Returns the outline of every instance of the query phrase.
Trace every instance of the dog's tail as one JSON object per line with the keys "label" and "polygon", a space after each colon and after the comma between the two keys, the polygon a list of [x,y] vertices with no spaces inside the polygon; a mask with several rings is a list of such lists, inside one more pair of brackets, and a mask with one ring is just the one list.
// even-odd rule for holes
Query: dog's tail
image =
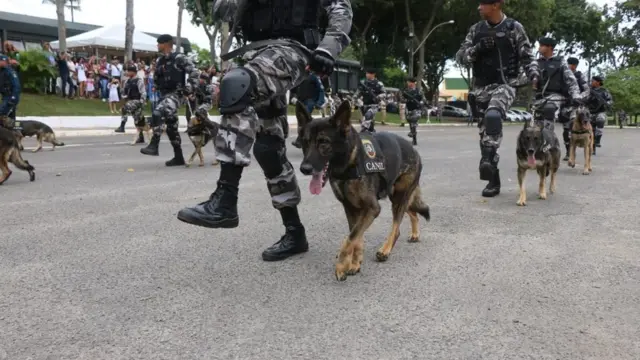
{"label": "dog's tail", "polygon": [[423,217],[426,221],[430,221],[430,209],[428,205],[424,203],[422,199],[420,187],[416,187],[414,191],[411,204],[409,206],[409,211],[417,213]]}
{"label": "dog's tail", "polygon": [[56,137],[55,133],[52,132],[45,135],[46,140],[56,146],[64,146],[66,145],[62,142],[59,142],[56,138]]}
{"label": "dog's tail", "polygon": [[30,181],[35,181],[35,168],[27,161],[23,159],[20,152],[17,147],[12,147],[9,151],[8,157],[10,162],[14,164],[18,169],[29,172],[30,177]]}

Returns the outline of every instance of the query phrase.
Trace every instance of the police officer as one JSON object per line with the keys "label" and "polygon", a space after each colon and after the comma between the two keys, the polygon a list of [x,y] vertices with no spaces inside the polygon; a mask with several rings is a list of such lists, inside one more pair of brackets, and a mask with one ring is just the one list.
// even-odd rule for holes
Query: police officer
{"label": "police officer", "polygon": [[166,162],[165,166],[176,166],[185,165],[184,159],[181,147],[181,139],[178,129],[178,117],[177,112],[183,101],[185,95],[189,95],[198,84],[199,73],[191,59],[181,53],[173,52],[173,37],[166,34],[158,37],[158,51],[163,54],[158,58],[154,75],[155,88],[160,93],[160,98],[152,112],[152,119],[153,135],[148,146],[140,150],[142,154],[156,156],[160,155],[158,148],[164,125],[166,124],[166,132],[174,151],[174,158]]}
{"label": "police officer", "polygon": [[[567,61],[569,68],[573,73],[576,79],[579,88],[580,94],[580,98],[586,101],[589,97],[590,92],[590,88],[582,72],[576,70],[579,64],[579,60],[574,57],[569,57]],[[566,154],[563,160],[568,162],[569,158],[570,138],[570,132],[572,124],[571,120],[565,116],[565,112],[560,112],[560,120],[563,124],[563,139],[566,149]]]}
{"label": "police officer", "polygon": [[366,70],[365,79],[359,83],[358,89],[354,97],[355,100],[360,96],[362,96],[363,105],[361,108],[362,117],[361,122],[361,131],[375,132],[375,114],[379,111],[381,103],[385,94],[384,86],[376,77],[376,70],[372,69]]}
{"label": "police officer", "polygon": [[[307,75],[305,69],[308,64],[315,74],[327,75],[332,72],[337,57],[350,43],[349,35],[353,16],[350,0],[247,0],[245,7],[240,9],[236,15],[235,24],[240,27],[243,39],[250,44],[222,56],[223,61],[242,54],[245,65],[227,71],[220,84],[220,102],[221,124],[215,143],[221,167],[217,188],[208,201],[181,210],[177,215],[180,220],[195,225],[213,228],[236,228],[239,223],[237,209],[238,187],[243,170],[251,161],[250,150],[253,145],[253,153],[267,180],[267,186],[274,207],[279,210],[286,232],[277,243],[264,251],[262,256],[265,261],[280,260],[308,250],[306,235],[297,208],[301,198],[293,166],[286,157],[285,134],[287,130],[287,115],[286,92],[301,83]],[[328,26],[322,39],[318,27],[321,8],[328,14]],[[214,16],[217,9],[214,1]]]}
{"label": "police officer", "polygon": [[482,192],[483,197],[493,197],[499,194],[501,185],[498,168],[499,156],[497,152],[502,140],[502,123],[506,117],[506,113],[515,98],[515,89],[512,85],[518,80],[519,64],[523,65],[528,79],[535,83],[539,77],[538,67],[533,55],[532,46],[522,25],[515,20],[505,16],[502,10],[504,0],[480,0],[479,11],[484,20],[472,25],[456,56],[457,63],[473,69],[473,86],[469,98],[475,118],[481,119],[479,123],[481,158],[479,166],[480,179],[489,182]]}
{"label": "police officer", "polygon": [[591,115],[591,119],[592,125],[595,130],[595,145],[593,155],[596,155],[596,147],[601,147],[601,140],[603,133],[604,126],[606,125],[607,119],[607,112],[612,108],[613,100],[609,91],[602,87],[604,83],[604,79],[600,76],[593,76],[591,84],[590,97],[587,106],[589,108]]}
{"label": "police officer", "polygon": [[212,84],[208,74],[203,72],[199,76],[199,82],[193,93],[189,95],[188,99],[192,111],[194,111],[193,115],[203,122],[209,119],[209,112],[213,106],[214,91],[214,87]]}
{"label": "police officer", "polygon": [[[127,79],[124,86],[123,98],[127,101],[121,109],[121,115],[122,117],[120,127],[114,131],[120,133],[125,133],[125,126],[129,115],[133,117],[136,126],[144,126],[145,119],[143,115],[143,110],[145,105],[146,93],[145,85],[143,79],[137,77],[137,68],[134,66],[130,66],[126,68],[127,74]],[[139,132],[139,136],[136,143],[144,143],[144,137],[143,132]]]}
{"label": "police officer", "polygon": [[552,38],[544,37],[539,40],[539,52],[541,56],[538,59],[538,67],[541,74],[540,80],[535,89],[536,98],[533,105],[536,119],[545,129],[553,130],[555,121],[562,112],[563,118],[570,122],[575,116],[575,112],[572,104],[578,104],[582,100],[578,85],[574,75],[562,57],[558,56],[554,56],[553,52],[557,42]]}
{"label": "police officer", "polygon": [[16,118],[16,109],[20,100],[21,88],[20,82],[17,74],[10,64],[10,59],[5,54],[0,54],[0,94],[2,97],[0,104],[0,124],[6,128],[12,130],[21,130],[19,129],[14,129],[14,126]]}
{"label": "police officer", "polygon": [[421,117],[421,110],[426,101],[423,94],[416,85],[416,78],[409,78],[407,81],[407,88],[402,91],[401,96],[401,102],[406,104],[406,109],[407,115],[406,117],[410,127],[410,133],[407,135],[412,138],[413,145],[417,145],[417,130],[418,122]]}

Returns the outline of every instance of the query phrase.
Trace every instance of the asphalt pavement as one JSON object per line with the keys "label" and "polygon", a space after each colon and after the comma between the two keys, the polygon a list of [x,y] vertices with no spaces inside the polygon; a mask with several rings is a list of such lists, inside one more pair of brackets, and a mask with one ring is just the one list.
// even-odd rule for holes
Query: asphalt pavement
{"label": "asphalt pavement", "polygon": [[[263,263],[260,252],[279,239],[284,230],[277,212],[272,208],[263,175],[255,162],[244,171],[240,192],[240,228],[228,230],[201,229],[176,220],[179,209],[206,200],[214,188],[220,169],[211,165],[213,147],[207,146],[205,168],[164,168],[171,151],[165,137],[159,158],[140,155],[138,146],[130,146],[131,135],[62,138],[68,146],[33,154],[25,150],[24,157],[36,167],[37,181],[31,184],[26,173],[16,170],[0,191],[0,359],[308,359],[493,359],[640,359],[640,230],[638,130],[607,129],[590,176],[581,175],[582,155],[575,170],[563,164],[558,175],[558,191],[545,201],[536,199],[537,177],[533,171],[527,175],[529,206],[517,207],[515,141],[519,126],[508,126],[501,149],[502,195],[489,201],[479,196],[484,183],[478,180],[479,149],[476,127],[421,127],[419,137],[424,166],[421,182],[425,201],[431,206],[432,222],[421,222],[421,243],[408,244],[409,220],[404,220],[400,239],[386,264],[375,262],[375,252],[391,228],[390,203],[384,200],[382,213],[367,233],[362,273],[337,283],[333,271],[335,256],[348,227],[341,208],[327,187],[319,197],[308,194],[309,177],[298,177],[304,198],[300,210],[310,243],[310,252],[281,262]],[[288,153],[297,170],[301,160],[301,152],[290,146]],[[193,146],[184,138],[185,153],[189,156]],[[405,137],[408,129],[392,128]],[[35,142],[28,140],[26,146],[33,149]]]}

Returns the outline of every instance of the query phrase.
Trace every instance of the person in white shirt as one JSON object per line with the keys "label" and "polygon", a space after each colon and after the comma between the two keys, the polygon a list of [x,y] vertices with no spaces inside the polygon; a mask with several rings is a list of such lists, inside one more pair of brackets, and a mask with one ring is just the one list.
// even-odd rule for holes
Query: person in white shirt
{"label": "person in white shirt", "polygon": [[110,69],[110,75],[112,79],[116,79],[120,80],[122,71],[122,66],[119,62],[117,58],[114,57],[111,64]]}

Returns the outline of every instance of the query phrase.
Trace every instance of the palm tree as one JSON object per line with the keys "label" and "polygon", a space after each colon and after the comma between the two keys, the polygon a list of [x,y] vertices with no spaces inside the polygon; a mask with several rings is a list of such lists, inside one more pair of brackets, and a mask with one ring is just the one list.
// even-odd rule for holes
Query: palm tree
{"label": "palm tree", "polygon": [[134,0],[126,0],[126,20],[125,43],[125,65],[128,61],[133,59],[133,34],[135,29],[134,18]]}
{"label": "palm tree", "polygon": [[177,26],[176,41],[175,43],[176,47],[176,51],[180,52],[181,40],[181,39],[182,17],[185,6],[185,4],[184,0],[178,0],[178,21]]}
{"label": "palm tree", "polygon": [[66,51],[66,28],[65,15],[64,11],[65,7],[69,8],[71,10],[72,22],[74,21],[74,10],[81,10],[80,6],[81,0],[43,0],[43,4],[52,4],[56,6],[56,10],[58,26],[58,33],[59,49],[58,49],[61,53]]}

